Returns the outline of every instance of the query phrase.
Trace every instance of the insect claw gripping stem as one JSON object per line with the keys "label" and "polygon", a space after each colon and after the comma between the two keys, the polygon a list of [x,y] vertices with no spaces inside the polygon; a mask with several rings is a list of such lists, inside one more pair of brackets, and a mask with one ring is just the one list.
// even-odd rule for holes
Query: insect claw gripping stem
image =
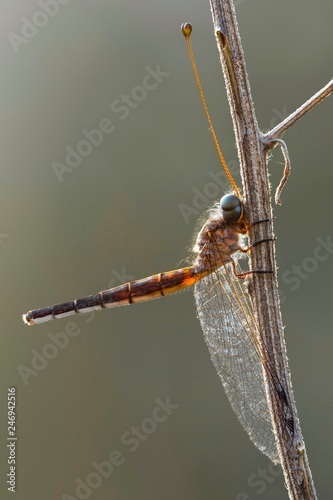
{"label": "insect claw gripping stem", "polygon": [[[247,271],[240,273],[237,272],[237,268],[235,263],[236,262],[232,261],[233,270],[236,277],[239,278],[243,279],[250,275],[255,274],[272,274],[275,272],[272,270],[255,270]],[[275,238],[266,238],[268,239],[263,239],[256,242],[247,248],[240,250],[245,254],[249,253],[252,249],[258,245],[266,242],[270,242],[275,240]],[[269,219],[268,219],[264,221],[258,221],[257,223],[269,221]],[[255,222],[251,227],[255,224],[256,224]]]}
{"label": "insect claw gripping stem", "polygon": [[246,249],[245,248],[244,253],[248,253],[249,252],[255,247],[260,244],[267,242],[275,241],[275,238],[266,238],[268,239],[263,239],[258,241],[251,245]]}
{"label": "insect claw gripping stem", "polygon": [[256,225],[260,223],[268,222],[271,223],[271,219],[267,218],[268,219],[264,219],[258,220],[249,225],[248,230],[248,231],[254,227]]}

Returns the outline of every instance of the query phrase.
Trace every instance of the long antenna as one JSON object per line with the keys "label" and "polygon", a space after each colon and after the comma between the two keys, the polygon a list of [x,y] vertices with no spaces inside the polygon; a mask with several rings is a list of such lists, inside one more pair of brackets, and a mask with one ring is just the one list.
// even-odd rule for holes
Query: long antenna
{"label": "long antenna", "polygon": [[237,196],[240,197],[240,193],[238,187],[231,174],[228,168],[217,139],[210,116],[200,81],[195,61],[191,43],[190,37],[192,30],[192,25],[188,22],[182,24],[181,29],[185,39],[193,72],[200,96],[209,126],[218,155],[223,168]]}

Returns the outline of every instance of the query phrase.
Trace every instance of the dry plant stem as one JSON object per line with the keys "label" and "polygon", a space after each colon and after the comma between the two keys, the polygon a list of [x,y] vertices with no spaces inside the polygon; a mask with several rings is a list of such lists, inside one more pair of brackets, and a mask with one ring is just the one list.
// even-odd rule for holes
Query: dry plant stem
{"label": "dry plant stem", "polygon": [[276,204],[281,204],[280,196],[289,176],[290,170],[290,160],[287,147],[284,141],[278,138],[278,137],[309,111],[332,93],[333,89],[333,79],[326,85],[295,111],[268,133],[261,135],[260,139],[264,147],[265,154],[266,153],[277,145],[280,145],[285,161],[285,167],[283,176],[279,185],[276,190],[275,201]]}
{"label": "dry plant stem", "polygon": [[[272,420],[280,459],[289,496],[292,500],[317,499],[298,418],[292,387],[286,352],[276,277],[275,248],[273,242],[266,245],[258,245],[250,256],[251,270],[274,270],[273,274],[252,274],[249,283],[249,289],[261,337],[269,352],[270,360],[278,375],[278,379],[285,391],[285,397],[274,388],[265,374],[268,403],[272,413]],[[249,221],[269,219],[273,220],[267,169],[267,150],[261,140],[262,136],[258,128],[253,106],[237,24],[232,0],[210,0],[216,36],[221,59],[239,155],[244,192],[244,203]],[[256,241],[274,237],[273,223],[269,224],[257,224],[250,233],[250,245]],[[292,119],[281,128],[275,127],[274,134],[281,133],[297,119]],[[278,417],[281,413],[281,407],[286,415],[282,422]],[[287,419],[292,419],[294,430],[287,425]],[[272,133],[271,140],[276,138]]]}
{"label": "dry plant stem", "polygon": [[[328,96],[333,92],[333,78],[329,83],[320,90],[301,106],[291,114],[279,124],[270,131],[262,136],[262,142],[268,142],[272,141],[283,133],[298,120],[302,117],[315,106]],[[268,148],[271,149],[271,145],[268,145]]]}

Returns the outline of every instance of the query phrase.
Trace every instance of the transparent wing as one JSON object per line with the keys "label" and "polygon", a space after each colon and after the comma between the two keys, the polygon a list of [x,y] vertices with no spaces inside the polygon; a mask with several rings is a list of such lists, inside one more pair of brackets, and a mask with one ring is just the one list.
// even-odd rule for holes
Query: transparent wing
{"label": "transparent wing", "polygon": [[275,463],[279,461],[266,397],[264,372],[257,345],[257,329],[253,315],[250,299],[240,279],[236,277],[229,267],[223,266],[195,284],[195,297],[198,314],[206,343],[210,352],[211,358],[221,380],[230,403],[239,420],[255,445]]}

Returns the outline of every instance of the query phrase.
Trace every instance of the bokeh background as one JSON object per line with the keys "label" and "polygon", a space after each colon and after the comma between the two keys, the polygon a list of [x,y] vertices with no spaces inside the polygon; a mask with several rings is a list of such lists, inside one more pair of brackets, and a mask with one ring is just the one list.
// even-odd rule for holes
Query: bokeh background
{"label": "bokeh background", "polygon": [[[192,40],[207,100],[226,159],[235,166],[237,157],[208,1],[86,1],[49,4],[49,15],[41,7],[42,1],[5,1],[1,8],[2,111],[1,116],[2,158],[0,189],[1,410],[0,497],[7,498],[6,400],[8,387],[17,387],[17,500],[48,500],[80,498],[130,500],[287,499],[282,476],[250,442],[229,406],[203,340],[191,291],[153,302],[100,313],[95,318],[73,317],[75,334],[61,350],[49,336],[65,332],[71,318],[30,328],[21,323],[21,314],[26,310],[76,298],[119,284],[124,279],[138,278],[177,267],[186,256],[200,210],[194,197],[199,192],[204,194],[212,174],[221,170],[200,103],[179,26],[188,19],[194,26]],[[333,146],[332,135],[333,97],[327,99],[285,134],[292,162],[292,174],[282,197],[283,205],[275,209],[278,260],[286,341],[299,414],[318,493],[323,499],[331,497],[333,395],[332,390],[332,309],[333,252],[322,243],[333,238],[332,218]],[[262,130],[268,130],[322,87],[332,77],[333,3],[328,0],[262,1],[237,1],[237,12],[258,120]],[[65,163],[66,146],[74,148],[85,138],[81,131],[95,129],[104,117],[113,121],[114,130],[75,167],[58,179],[51,163]],[[111,104],[141,85],[148,68],[157,68],[168,74],[125,117],[111,110]],[[148,427],[157,402],[168,400],[179,407],[145,437],[134,452],[120,438],[136,426]],[[120,451],[124,461],[99,483],[93,464],[106,461],[114,450]],[[275,150],[269,168],[274,189],[279,181],[283,167],[281,154]],[[42,24],[24,40],[17,38],[27,20]],[[85,483],[95,481],[93,489],[75,492],[78,478]],[[185,205],[194,210],[186,221],[179,209]],[[202,209],[214,200],[206,195]]]}

